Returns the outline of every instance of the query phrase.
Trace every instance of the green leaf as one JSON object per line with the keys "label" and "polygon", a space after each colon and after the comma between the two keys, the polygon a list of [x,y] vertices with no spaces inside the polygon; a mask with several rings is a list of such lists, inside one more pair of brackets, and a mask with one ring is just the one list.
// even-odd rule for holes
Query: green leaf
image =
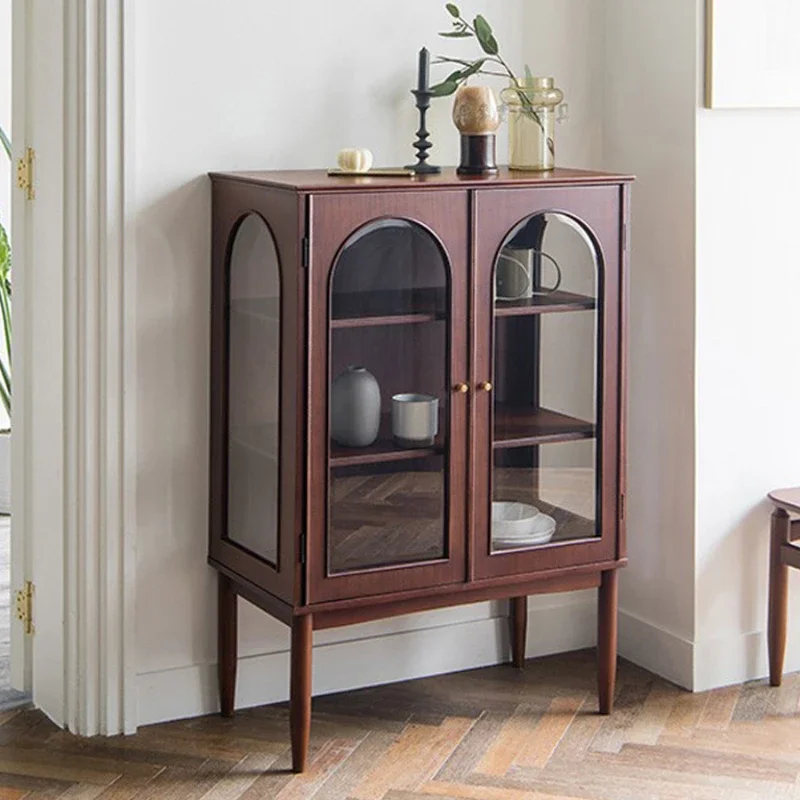
{"label": "green leaf", "polygon": [[455,4],[451,3],[447,3],[445,7],[452,17],[458,18],[461,16],[459,8]]}
{"label": "green leaf", "polygon": [[474,21],[474,27],[479,37],[485,37],[487,38],[491,36],[493,32],[491,27],[487,20],[481,15],[477,15]]}
{"label": "green leaf", "polygon": [[9,159],[12,160],[12,149],[10,140],[2,128],[0,126],[0,142],[6,152]]}
{"label": "green leaf", "polygon": [[497,55],[499,51],[499,46],[492,32],[492,28],[482,15],[478,15],[474,21],[475,34],[484,52],[490,55]]}
{"label": "green leaf", "polygon": [[11,251],[7,233],[4,227],[0,223],[0,281],[6,282],[11,265]]}
{"label": "green leaf", "polygon": [[465,79],[475,74],[480,71],[484,64],[487,59],[479,59],[470,66],[461,72],[461,78]]}
{"label": "green leaf", "polygon": [[473,34],[467,31],[449,31],[447,32],[440,32],[438,35],[445,38],[470,38]]}
{"label": "green leaf", "polygon": [[528,64],[525,64],[525,79],[526,87],[531,87],[534,81],[534,77],[530,68]]}
{"label": "green leaf", "polygon": [[447,80],[430,88],[431,96],[434,97],[444,97],[453,94],[458,88],[458,82],[453,80]]}

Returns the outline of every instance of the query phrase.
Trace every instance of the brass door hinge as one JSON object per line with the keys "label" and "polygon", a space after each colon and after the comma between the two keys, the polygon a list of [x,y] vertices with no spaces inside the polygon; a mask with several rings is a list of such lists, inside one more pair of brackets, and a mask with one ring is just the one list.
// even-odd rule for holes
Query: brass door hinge
{"label": "brass door hinge", "polygon": [[24,587],[16,592],[16,611],[17,619],[23,623],[25,633],[29,635],[34,634],[35,630],[33,620],[33,596],[35,589],[34,584],[30,581],[26,581]]}
{"label": "brass door hinge", "polygon": [[34,175],[34,166],[35,152],[32,148],[28,147],[25,152],[24,156],[17,161],[17,186],[25,191],[28,200],[32,200],[35,198]]}

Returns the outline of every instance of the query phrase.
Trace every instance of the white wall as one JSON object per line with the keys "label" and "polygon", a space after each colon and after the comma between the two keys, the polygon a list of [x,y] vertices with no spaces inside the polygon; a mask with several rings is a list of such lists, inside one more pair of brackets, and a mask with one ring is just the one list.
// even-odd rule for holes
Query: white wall
{"label": "white wall", "polygon": [[[769,489],[797,483],[800,470],[800,433],[797,424],[800,377],[790,367],[800,344],[795,299],[800,291],[796,236],[800,173],[800,110],[709,111],[699,106],[704,75],[704,0],[649,4],[631,0],[607,0],[606,125],[607,166],[637,172],[633,209],[629,533],[631,565],[622,575],[621,653],[695,691],[766,675],[766,602]],[[800,669],[800,639],[790,634],[786,671]],[[800,580],[793,574],[793,606],[800,602]]]}
{"label": "white wall", "polygon": [[604,84],[602,71],[605,57],[604,4],[595,0],[524,0],[523,55],[535,75],[553,76],[565,95],[564,101],[569,107],[569,120],[556,126],[556,155],[558,165],[600,170],[603,151]]}
{"label": "white wall", "polygon": [[[800,206],[800,110],[699,111],[697,115],[697,216],[696,469],[697,491],[696,532],[696,689],[763,676],[767,673],[765,629],[769,505],[764,496],[769,489],[800,484],[800,374],[792,367],[800,350],[797,299],[800,295],[800,257],[797,235]],[[787,670],[800,670],[800,639],[790,626]],[[800,582],[794,573],[791,607],[800,608]]]}
{"label": "white wall", "polygon": [[[414,84],[418,48],[425,44],[434,52],[470,52],[470,43],[441,43],[434,33],[450,24],[442,4],[421,0],[390,4],[359,0],[307,4],[238,0],[226,4],[223,15],[213,0],[139,0],[134,8],[135,130],[128,132],[135,150],[135,205],[138,336],[137,646],[140,692],[140,723],[209,711],[215,707],[215,580],[206,563],[209,215],[208,171],[247,168],[323,167],[332,164],[340,146],[365,145],[373,149],[378,166],[407,163],[417,123],[409,90]],[[505,633],[499,604],[482,604],[320,634],[317,638],[315,688],[324,691],[493,662],[501,657]],[[523,46],[544,56],[534,69],[554,73],[568,93],[574,120],[559,131],[561,162],[587,165],[600,155],[600,108],[597,93],[598,34],[583,17],[592,0],[566,3],[538,0],[483,0],[461,4],[466,14],[481,10],[495,26],[504,53],[521,67]],[[287,630],[242,602],[240,703],[254,703],[285,698],[288,686],[286,666]],[[529,645],[530,654],[590,645],[595,640],[591,595],[581,594],[538,600]],[[433,162],[454,164],[458,138],[449,120],[450,101],[439,101],[432,112]],[[525,31],[533,23],[540,32],[528,38]]]}
{"label": "white wall", "polygon": [[630,564],[621,575],[620,653],[686,686],[691,686],[694,627],[694,288],[694,205],[697,0],[678,0],[655,4],[632,0],[606,0],[606,52],[603,103],[605,167],[636,173],[632,204],[631,307],[629,346],[629,418],[628,537]]}

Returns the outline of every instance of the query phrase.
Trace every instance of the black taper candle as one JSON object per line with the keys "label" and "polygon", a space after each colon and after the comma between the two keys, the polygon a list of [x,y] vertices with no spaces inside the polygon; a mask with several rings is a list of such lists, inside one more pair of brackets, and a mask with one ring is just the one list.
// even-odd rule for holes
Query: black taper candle
{"label": "black taper candle", "polygon": [[424,47],[420,50],[419,55],[418,80],[417,91],[422,92],[427,92],[429,87],[430,65],[430,52]]}
{"label": "black taper candle", "polygon": [[417,132],[417,139],[413,146],[417,151],[417,164],[407,166],[418,175],[437,174],[441,172],[441,167],[427,164],[428,152],[433,145],[429,140],[429,134],[426,128],[426,113],[429,107],[432,95],[429,87],[430,57],[429,51],[423,47],[419,53],[418,86],[412,92],[416,100],[416,106],[419,112],[419,128]]}

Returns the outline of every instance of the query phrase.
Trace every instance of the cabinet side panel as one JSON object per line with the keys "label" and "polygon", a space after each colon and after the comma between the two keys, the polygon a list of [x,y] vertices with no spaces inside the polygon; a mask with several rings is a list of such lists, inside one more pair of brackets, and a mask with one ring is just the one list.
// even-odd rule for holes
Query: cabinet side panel
{"label": "cabinet side panel", "polygon": [[[304,419],[303,332],[305,282],[302,267],[303,205],[297,194],[228,180],[215,180],[213,186],[212,216],[213,220],[211,314],[211,336],[209,555],[212,563],[221,564],[284,601],[294,604],[299,587],[297,578],[303,484],[302,428]],[[256,214],[267,224],[277,250],[280,274],[280,346],[274,355],[279,361],[280,386],[279,415],[275,432],[279,439],[278,479],[278,540],[274,564],[228,539],[229,501],[229,417],[232,399],[229,395],[230,345],[230,257],[233,238],[242,220],[250,214]]]}
{"label": "cabinet side panel", "polygon": [[629,270],[631,199],[631,184],[624,184],[620,190],[621,197],[620,264],[619,318],[619,339],[620,345],[619,370],[619,489],[621,506],[619,510],[619,529],[617,551],[617,558],[624,558],[627,554],[626,521],[627,511],[627,415],[628,389],[628,327],[629,305]]}

